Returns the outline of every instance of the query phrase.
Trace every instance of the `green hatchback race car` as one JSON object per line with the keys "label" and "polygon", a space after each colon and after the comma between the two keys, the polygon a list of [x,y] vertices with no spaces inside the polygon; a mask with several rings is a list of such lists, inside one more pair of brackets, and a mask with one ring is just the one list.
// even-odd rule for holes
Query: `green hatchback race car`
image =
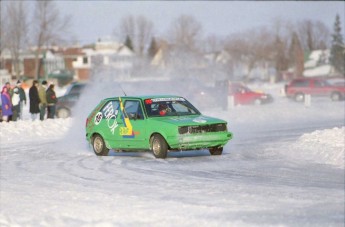
{"label": "green hatchback race car", "polygon": [[91,144],[96,155],[100,156],[104,156],[108,155],[110,149],[117,151],[152,151],[156,158],[166,158],[168,152],[173,151],[209,149],[210,155],[221,155],[225,145],[232,137],[232,133],[227,131],[227,123],[226,121],[201,115],[199,111],[183,97],[166,95],[164,96],[115,97],[102,100],[91,113],[86,120],[86,139]]}

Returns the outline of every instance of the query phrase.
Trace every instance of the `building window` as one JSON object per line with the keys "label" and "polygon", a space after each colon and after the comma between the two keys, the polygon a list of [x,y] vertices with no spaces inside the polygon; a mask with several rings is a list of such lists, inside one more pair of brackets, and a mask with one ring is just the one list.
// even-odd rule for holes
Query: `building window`
{"label": "building window", "polygon": [[87,57],[83,57],[83,64],[88,64],[88,58]]}

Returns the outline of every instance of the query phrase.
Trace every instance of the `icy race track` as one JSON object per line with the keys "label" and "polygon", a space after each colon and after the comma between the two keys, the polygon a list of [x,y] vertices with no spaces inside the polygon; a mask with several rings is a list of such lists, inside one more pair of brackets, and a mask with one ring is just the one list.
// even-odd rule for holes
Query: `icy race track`
{"label": "icy race track", "polygon": [[322,100],[308,108],[282,98],[269,106],[260,106],[238,107],[227,112],[215,110],[204,113],[225,119],[229,122],[229,129],[234,132],[235,138],[226,145],[224,155],[212,158],[207,151],[194,151],[178,153],[170,153],[166,160],[156,160],[151,153],[111,153],[109,157],[96,157],[84,140],[84,117],[63,120],[59,119],[42,122],[25,121],[1,125],[1,169],[0,226],[256,226],[344,226],[344,118],[344,102],[335,103]]}

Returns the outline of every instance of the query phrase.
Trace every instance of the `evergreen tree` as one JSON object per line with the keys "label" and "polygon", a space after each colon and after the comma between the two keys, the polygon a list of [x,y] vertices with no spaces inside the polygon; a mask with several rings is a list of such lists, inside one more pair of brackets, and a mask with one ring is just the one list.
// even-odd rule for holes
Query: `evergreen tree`
{"label": "evergreen tree", "polygon": [[296,32],[295,31],[292,35],[292,40],[289,53],[290,63],[294,68],[294,77],[301,77],[303,76],[304,66],[304,54],[303,49],[298,36]]}
{"label": "evergreen tree", "polygon": [[130,50],[134,51],[134,50],[131,38],[130,38],[128,34],[126,37],[125,43],[125,47],[126,45]]}
{"label": "evergreen tree", "polygon": [[148,55],[151,60],[153,57],[154,57],[158,50],[158,46],[156,41],[154,37],[153,37],[151,41],[150,47],[149,47],[148,51]]}
{"label": "evergreen tree", "polygon": [[344,53],[345,49],[342,36],[341,29],[340,18],[338,14],[337,13],[336,18],[334,25],[334,32],[332,35],[332,40],[331,53],[330,60],[331,64],[335,69],[337,71],[342,74],[345,74],[345,55]]}

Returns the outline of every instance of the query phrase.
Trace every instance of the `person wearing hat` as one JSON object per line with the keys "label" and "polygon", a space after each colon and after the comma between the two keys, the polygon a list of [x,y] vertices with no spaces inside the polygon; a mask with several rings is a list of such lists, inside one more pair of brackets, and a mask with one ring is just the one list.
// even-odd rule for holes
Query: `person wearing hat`
{"label": "person wearing hat", "polygon": [[18,80],[16,86],[17,89],[18,87],[20,99],[19,107],[19,111],[18,118],[22,120],[23,118],[23,108],[25,104],[26,106],[26,95],[24,89],[22,88],[22,84],[20,80]]}
{"label": "person wearing hat", "polygon": [[45,81],[42,81],[41,86],[40,85],[38,91],[40,102],[39,106],[40,112],[40,119],[42,122],[45,118],[47,106],[46,89],[47,91],[47,81],[43,80]]}

